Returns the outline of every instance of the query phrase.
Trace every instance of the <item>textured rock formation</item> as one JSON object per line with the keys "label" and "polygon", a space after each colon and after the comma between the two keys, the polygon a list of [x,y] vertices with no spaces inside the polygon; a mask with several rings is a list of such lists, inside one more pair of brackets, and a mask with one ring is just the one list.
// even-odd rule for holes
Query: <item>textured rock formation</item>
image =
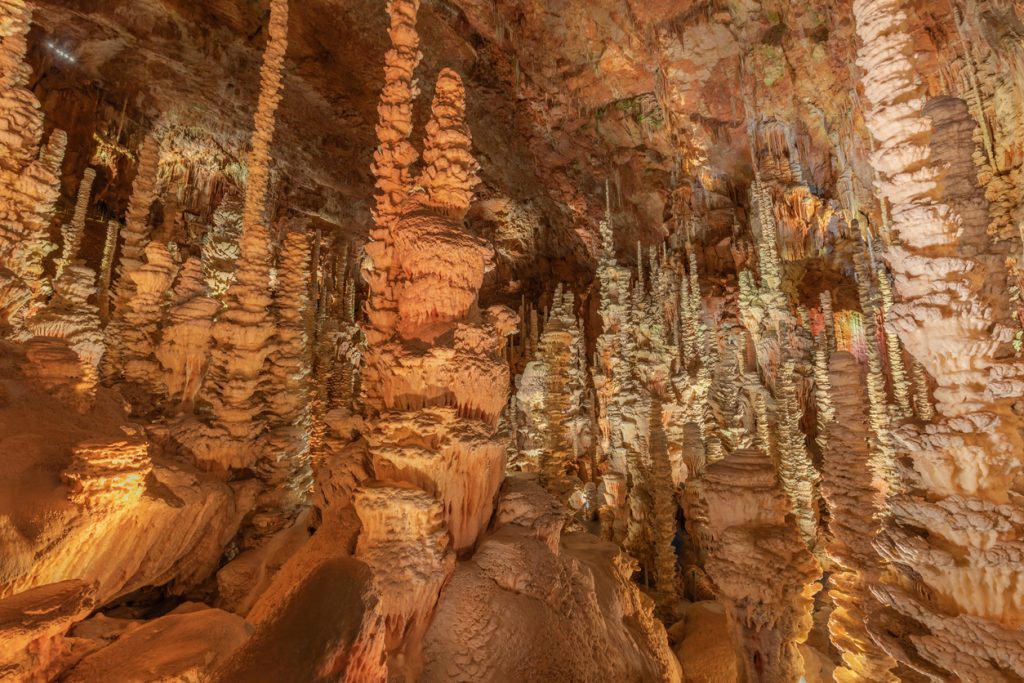
{"label": "textured rock formation", "polygon": [[203,278],[203,264],[194,257],[187,260],[178,275],[172,295],[172,303],[161,331],[161,339],[155,355],[163,370],[163,379],[167,398],[180,403],[184,411],[190,412],[207,368],[211,343],[211,332],[215,317],[221,307],[220,302],[207,295],[206,283]]}
{"label": "textured rock formation", "polygon": [[80,181],[74,210],[71,220],[61,226],[61,235],[62,241],[60,258],[56,260],[56,270],[55,279],[59,279],[64,268],[76,259],[81,246],[92,188],[96,175],[95,169],[87,168]]}
{"label": "textured rock formation", "polygon": [[788,517],[789,503],[776,481],[775,469],[764,454],[756,450],[739,450],[706,468],[702,493],[710,539],[706,566],[719,598],[726,606],[739,649],[742,668],[740,681],[775,681],[798,680],[803,670],[803,662],[796,646],[806,638],[811,626],[811,600],[818,587],[820,569],[801,539],[797,526]]}
{"label": "textured rock formation", "polygon": [[64,636],[69,627],[89,613],[94,607],[94,588],[80,580],[69,580],[39,587],[0,600],[0,647],[4,653],[4,660],[0,670],[0,676],[13,681],[50,680],[67,666],[67,661],[73,658]]}
{"label": "textured rock formation", "polygon": [[[121,379],[124,372],[125,335],[129,326],[125,320],[133,293],[134,282],[130,275],[141,267],[151,231],[150,213],[158,192],[159,144],[153,136],[147,136],[139,152],[137,169],[124,225],[121,229],[117,277],[112,289],[109,304],[106,296],[103,297],[104,307],[110,306],[110,318],[105,330],[107,352],[103,360],[102,375],[107,383]],[[109,265],[102,270],[106,279]]]}
{"label": "textured rock formation", "polygon": [[971,207],[974,181],[972,164],[961,164],[965,151],[957,136],[975,128],[962,101],[946,98],[927,100],[912,59],[914,49],[905,3],[894,0],[865,0],[853,3],[857,30],[862,43],[858,59],[868,103],[865,122],[879,146],[871,161],[878,173],[878,190],[891,204],[893,229],[901,241],[886,251],[899,300],[888,318],[906,348],[936,382],[936,420],[923,429],[912,425],[900,430],[897,442],[910,456],[916,478],[908,493],[891,498],[892,521],[877,542],[884,556],[905,571],[906,579],[878,590],[893,612],[891,622],[872,631],[891,655],[932,677],[986,680],[1024,675],[1020,649],[1020,600],[1006,600],[1002,587],[1020,582],[1019,518],[1021,511],[1011,483],[1020,474],[1020,418],[1007,408],[1020,395],[1020,363],[1000,359],[1000,348],[1014,338],[985,285],[998,277],[998,270],[984,255],[984,232],[978,230]]}
{"label": "textured rock formation", "polygon": [[[557,503],[525,474],[509,477],[499,502],[494,532],[483,541],[471,560],[459,564],[443,592],[424,644],[424,668],[420,681],[449,681],[614,680],[681,681],[679,664],[669,649],[662,625],[653,618],[653,604],[629,580],[631,562],[613,545],[582,534],[561,536],[562,514]],[[518,652],[534,652],[532,657],[519,657]]]}
{"label": "textured rock formation", "polygon": [[884,485],[872,472],[867,400],[860,378],[860,370],[851,354],[842,352],[834,355],[829,365],[836,398],[836,410],[841,419],[833,419],[828,425],[828,446],[824,450],[822,473],[822,494],[828,506],[831,538],[826,551],[833,562],[833,569],[829,576],[829,595],[835,607],[829,618],[830,639],[843,654],[843,666],[835,671],[836,680],[842,683],[857,681],[897,681],[893,673],[895,662],[876,645],[868,633],[866,625],[882,607],[871,593],[871,587],[878,584],[887,568],[872,544],[879,531],[884,508]]}
{"label": "textured rock formation", "polygon": [[4,333],[25,337],[23,323],[41,303],[48,290],[48,283],[44,276],[44,258],[56,248],[49,240],[49,227],[60,188],[60,168],[67,142],[66,133],[56,129],[43,145],[43,116],[38,98],[28,89],[31,72],[25,61],[32,13],[28,5],[20,0],[11,0],[0,6],[0,62],[3,66],[0,78],[0,216],[0,324],[7,328]]}

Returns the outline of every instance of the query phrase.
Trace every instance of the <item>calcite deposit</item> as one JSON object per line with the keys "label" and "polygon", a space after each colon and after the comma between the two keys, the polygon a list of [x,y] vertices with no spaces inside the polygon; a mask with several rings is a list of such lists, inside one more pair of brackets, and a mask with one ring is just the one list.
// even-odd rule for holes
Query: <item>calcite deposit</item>
{"label": "calcite deposit", "polygon": [[1024,679],[1024,3],[1007,0],[358,0],[146,1],[0,0],[0,682],[327,682],[1002,683]]}

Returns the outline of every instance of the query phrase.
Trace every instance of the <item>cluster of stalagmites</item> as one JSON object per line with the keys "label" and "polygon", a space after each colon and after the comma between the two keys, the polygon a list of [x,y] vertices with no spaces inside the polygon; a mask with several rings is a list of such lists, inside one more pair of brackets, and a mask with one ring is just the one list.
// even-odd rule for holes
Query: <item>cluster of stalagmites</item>
{"label": "cluster of stalagmites", "polygon": [[[78,259],[96,172],[85,170],[49,276],[50,234],[65,136],[56,131],[43,146],[43,120],[24,65],[29,14],[21,0],[0,0],[0,342],[11,360],[0,371],[2,424],[22,425],[12,514],[0,514],[0,650],[17,653],[0,675],[89,681],[101,674],[131,680],[142,643],[187,644],[189,663],[166,675],[228,681],[296,674],[347,681],[680,680],[680,665],[655,614],[677,623],[669,631],[689,680],[707,667],[744,681],[798,681],[829,656],[810,644],[813,617],[826,615],[836,681],[895,681],[912,669],[933,680],[995,681],[1023,679],[1019,397],[1024,391],[1024,366],[1012,357],[1013,313],[991,283],[1008,279],[986,244],[969,145],[978,117],[984,150],[980,176],[991,195],[1005,198],[981,99],[927,98],[915,72],[910,11],[901,0],[853,1],[875,171],[887,224],[886,245],[876,250],[856,193],[835,203],[813,194],[795,157],[791,128],[758,122],[748,226],[754,248],[734,244],[741,266],[736,282],[704,280],[695,237],[706,232],[700,208],[689,206],[684,238],[636,255],[635,269],[618,264],[609,207],[599,229],[597,321],[577,318],[588,302],[560,284],[517,314],[478,301],[493,249],[463,226],[478,182],[461,78],[448,68],[438,74],[421,157],[411,142],[419,60],[418,0],[392,0],[373,172],[377,189],[369,242],[361,265],[339,240],[269,207],[271,154],[287,46],[288,4],[273,0],[244,199],[229,189],[199,243],[183,250],[153,230],[153,208],[169,190],[158,138],[143,141],[124,225],[111,221],[98,274]],[[788,265],[807,256],[810,224],[847,233],[859,310],[837,310],[828,291],[808,305],[798,303]],[[183,606],[147,624],[118,625],[90,612],[147,585],[184,596],[216,575],[217,608]],[[715,614],[721,641],[709,665],[696,651],[698,614]],[[36,470],[62,484],[53,500],[40,491]],[[356,311],[357,268],[368,286],[361,317]],[[1008,205],[990,213],[1002,231]]]}

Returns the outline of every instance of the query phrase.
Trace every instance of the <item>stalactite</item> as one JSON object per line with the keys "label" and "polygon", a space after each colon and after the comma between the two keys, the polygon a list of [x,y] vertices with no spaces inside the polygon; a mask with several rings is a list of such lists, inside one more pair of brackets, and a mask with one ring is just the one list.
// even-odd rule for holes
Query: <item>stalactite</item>
{"label": "stalactite", "polygon": [[872,546],[883,518],[884,496],[872,473],[867,402],[856,361],[850,354],[843,352],[834,355],[827,369],[836,387],[836,415],[827,422],[828,444],[823,450],[822,494],[828,506],[831,537],[826,548],[834,566],[829,578],[829,595],[835,607],[829,618],[831,641],[842,651],[843,665],[835,671],[835,680],[844,683],[894,683],[899,680],[892,673],[896,663],[877,646],[867,632],[866,622],[882,608],[871,592],[872,586],[878,584],[885,569],[884,563]]}
{"label": "stalactite", "polygon": [[60,258],[56,260],[56,273],[54,279],[59,279],[64,268],[75,260],[80,249],[85,227],[85,222],[91,196],[92,187],[96,176],[95,169],[87,168],[84,172],[79,185],[75,207],[71,220],[61,226],[62,245]]}
{"label": "stalactite", "polygon": [[101,368],[102,378],[109,383],[119,380],[124,372],[124,356],[127,309],[133,294],[131,274],[143,265],[143,254],[151,233],[150,212],[158,193],[157,180],[160,153],[158,141],[153,136],[147,136],[140,150],[136,176],[133,185],[124,225],[121,229],[121,245],[117,273],[109,303],[112,307],[105,335],[107,349]]}
{"label": "stalactite", "polygon": [[0,129],[6,132],[0,137],[0,204],[5,209],[0,221],[0,324],[10,328],[2,333],[25,337],[25,320],[36,312],[49,292],[48,282],[44,276],[44,258],[56,248],[49,240],[49,227],[60,191],[60,169],[67,143],[67,134],[55,129],[43,145],[43,116],[39,101],[29,88],[30,69],[26,63],[27,39],[32,17],[31,9],[21,0],[9,0],[0,7],[0,119]]}

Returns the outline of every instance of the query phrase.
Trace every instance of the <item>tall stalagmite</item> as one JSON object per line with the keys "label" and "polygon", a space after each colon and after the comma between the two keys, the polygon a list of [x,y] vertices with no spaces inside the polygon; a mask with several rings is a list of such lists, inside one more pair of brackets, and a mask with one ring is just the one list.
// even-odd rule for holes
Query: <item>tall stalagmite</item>
{"label": "tall stalagmite", "polygon": [[834,565],[829,577],[829,596],[835,606],[829,618],[829,629],[832,641],[842,652],[843,666],[836,670],[835,677],[839,683],[892,683],[898,680],[891,674],[896,663],[877,646],[867,632],[866,624],[881,607],[870,588],[880,582],[886,566],[871,544],[878,533],[884,507],[883,482],[874,477],[870,465],[871,455],[867,400],[861,381],[861,372],[854,358],[845,351],[833,355],[829,369],[835,389],[835,401],[838,418],[828,424],[828,445],[823,454],[822,493],[828,507],[831,538],[826,549]]}
{"label": "tall stalagmite", "polygon": [[54,130],[44,146],[43,116],[39,101],[28,87],[31,71],[25,62],[32,11],[23,0],[7,0],[0,5],[0,154],[0,334],[25,337],[24,322],[38,309],[49,290],[48,281],[44,276],[44,259],[57,247],[49,241],[49,228],[60,189],[60,168],[68,138],[63,131]]}
{"label": "tall stalagmite", "polygon": [[273,306],[277,324],[273,350],[268,358],[267,380],[263,390],[266,403],[268,427],[265,448],[268,454],[258,464],[257,474],[264,483],[264,492],[258,503],[254,522],[263,532],[280,530],[293,518],[302,504],[307,502],[312,478],[309,447],[311,346],[308,333],[310,328],[309,269],[311,246],[305,223],[300,223],[287,233],[281,248],[277,268],[278,277]]}
{"label": "tall stalagmite", "polygon": [[242,213],[242,228],[236,278],[225,294],[225,307],[213,327],[211,361],[201,396],[210,403],[213,418],[208,428],[197,426],[185,437],[197,460],[207,467],[218,469],[250,467],[273,455],[264,453],[255,445],[265,426],[264,407],[257,390],[264,377],[265,362],[271,351],[275,324],[270,312],[272,301],[270,289],[271,247],[267,201],[270,179],[271,147],[276,125],[276,113],[281,100],[284,60],[287,49],[289,16],[287,0],[272,0],[267,42],[260,74],[261,82],[248,161],[248,176]]}
{"label": "tall stalagmite", "polygon": [[[402,216],[391,228],[395,263],[403,278],[389,284],[370,278],[371,298],[377,286],[392,286],[397,310],[395,333],[383,340],[368,333],[367,374],[379,382],[381,415],[368,436],[376,481],[357,491],[354,502],[363,524],[356,553],[372,566],[388,623],[388,646],[394,658],[393,674],[412,680],[418,667],[419,640],[438,593],[452,570],[453,551],[471,550],[489,519],[504,467],[505,443],[495,432],[508,395],[509,371],[504,359],[505,337],[515,331],[516,315],[500,305],[480,312],[476,300],[489,253],[484,244],[461,227],[477,181],[469,130],[464,120],[465,92],[459,75],[446,68],[439,73],[424,148],[425,167],[416,188],[404,202]],[[408,591],[409,576],[417,576],[417,591]]]}
{"label": "tall stalagmite", "polygon": [[957,121],[971,122],[966,103],[950,97],[929,99],[914,67],[915,50],[905,0],[855,0],[853,8],[861,44],[858,60],[868,104],[865,121],[878,146],[871,161],[878,174],[878,190],[891,206],[892,227],[900,242],[889,246],[885,254],[895,279],[896,302],[887,321],[898,333],[905,347],[935,381],[936,419],[926,426],[906,425],[895,434],[900,450],[910,456],[916,479],[906,493],[890,497],[891,520],[877,542],[882,554],[903,570],[902,579],[877,590],[893,613],[871,630],[892,656],[937,679],[994,680],[1024,677],[1019,624],[1024,622],[1024,599],[1009,587],[1024,584],[1024,561],[1018,532],[1024,509],[1013,491],[1021,472],[1022,418],[1010,407],[1024,391],[1024,366],[1002,351],[1015,336],[988,285],[1007,278],[984,254],[987,237],[960,209],[976,189],[973,169],[958,130]]}
{"label": "tall stalagmite", "polygon": [[158,175],[160,155],[159,143],[154,136],[147,136],[140,149],[136,173],[124,225],[121,229],[120,257],[118,261],[117,274],[109,301],[106,296],[104,305],[110,312],[109,322],[104,331],[107,349],[102,366],[102,375],[105,381],[112,382],[120,380],[124,372],[124,351],[127,328],[126,316],[135,286],[130,274],[142,267],[144,254],[152,228],[150,221],[151,210],[158,193]]}
{"label": "tall stalagmite", "polygon": [[54,279],[59,279],[63,269],[77,258],[81,246],[92,189],[96,174],[96,170],[87,167],[80,181],[74,210],[71,220],[66,222],[61,228],[62,245],[60,258],[56,260],[56,273]]}

